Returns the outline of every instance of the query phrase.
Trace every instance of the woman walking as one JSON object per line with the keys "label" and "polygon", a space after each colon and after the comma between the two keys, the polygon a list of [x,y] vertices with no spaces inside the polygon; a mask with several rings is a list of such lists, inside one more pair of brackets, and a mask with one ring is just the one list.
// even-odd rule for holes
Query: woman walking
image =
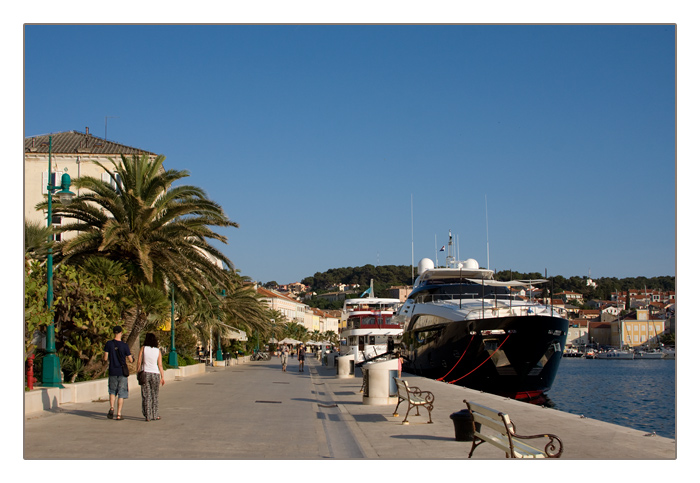
{"label": "woman walking", "polygon": [[137,367],[144,371],[145,375],[145,380],[141,386],[142,400],[142,412],[146,420],[160,420],[158,404],[159,386],[165,384],[162,362],[162,355],[158,347],[158,342],[156,336],[152,333],[148,333],[138,356]]}
{"label": "woman walking", "polygon": [[299,372],[304,372],[305,349],[305,347],[302,343],[299,347],[298,352]]}

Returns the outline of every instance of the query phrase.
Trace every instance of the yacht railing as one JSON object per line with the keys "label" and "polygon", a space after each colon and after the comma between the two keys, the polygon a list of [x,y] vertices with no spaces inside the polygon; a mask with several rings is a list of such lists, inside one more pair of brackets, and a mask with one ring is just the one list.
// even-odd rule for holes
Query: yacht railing
{"label": "yacht railing", "polygon": [[566,311],[560,308],[549,305],[542,305],[531,302],[518,300],[507,294],[498,294],[489,296],[482,298],[476,294],[431,294],[425,296],[424,302],[429,303],[460,302],[465,300],[470,301],[482,301],[482,306],[468,309],[466,318],[477,318],[472,316],[477,315],[481,318],[488,318],[514,316],[524,316],[543,315],[548,314],[552,315],[556,314],[561,317],[566,318]]}

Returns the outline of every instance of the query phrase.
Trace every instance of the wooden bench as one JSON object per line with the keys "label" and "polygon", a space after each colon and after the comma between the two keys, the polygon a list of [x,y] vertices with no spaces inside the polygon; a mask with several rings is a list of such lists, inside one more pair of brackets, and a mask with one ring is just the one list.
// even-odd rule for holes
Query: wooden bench
{"label": "wooden bench", "polygon": [[[472,447],[468,457],[472,456],[476,447],[483,443],[489,443],[506,452],[506,457],[515,458],[559,458],[563,451],[563,443],[557,436],[550,434],[526,435],[518,435],[514,424],[506,414],[478,404],[464,400],[474,419],[475,429]],[[549,438],[542,451],[525,441],[538,438]]]}
{"label": "wooden bench", "polygon": [[394,418],[399,416],[397,412],[399,405],[405,400],[408,406],[405,418],[402,422],[402,424],[409,424],[408,417],[410,410],[415,407],[416,409],[416,415],[419,415],[419,407],[423,407],[428,410],[429,418],[428,424],[432,424],[432,420],[431,413],[433,408],[434,396],[432,392],[428,391],[422,391],[418,388],[409,386],[405,380],[394,377],[397,387],[398,402],[393,414]]}

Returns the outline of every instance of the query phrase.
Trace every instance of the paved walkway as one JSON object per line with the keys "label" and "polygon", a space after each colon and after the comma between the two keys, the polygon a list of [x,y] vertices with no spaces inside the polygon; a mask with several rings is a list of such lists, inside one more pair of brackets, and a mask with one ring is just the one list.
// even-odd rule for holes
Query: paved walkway
{"label": "paved walkway", "polygon": [[[204,375],[169,382],[160,390],[161,421],[144,422],[140,409],[141,401],[139,387],[131,387],[131,396],[125,403],[122,422],[105,418],[109,407],[107,399],[91,403],[63,405],[59,411],[26,418],[24,428],[24,459],[145,459],[209,460],[386,459],[465,459],[471,443],[455,441],[453,424],[448,415],[465,407],[462,400],[468,399],[509,413],[523,435],[550,431],[564,440],[564,459],[674,459],[676,441],[656,436],[649,437],[638,431],[434,381],[403,375],[423,389],[433,391],[436,397],[432,424],[427,424],[427,413],[410,417],[411,425],[401,425],[404,413],[398,418],[392,417],[394,406],[362,405],[361,378],[337,379],[334,368],[327,368],[308,356],[305,373],[298,372],[296,360],[292,360],[287,372],[281,372],[279,361],[253,362],[221,368],[208,368]],[[504,454],[486,444],[475,450],[474,459],[503,459]]]}

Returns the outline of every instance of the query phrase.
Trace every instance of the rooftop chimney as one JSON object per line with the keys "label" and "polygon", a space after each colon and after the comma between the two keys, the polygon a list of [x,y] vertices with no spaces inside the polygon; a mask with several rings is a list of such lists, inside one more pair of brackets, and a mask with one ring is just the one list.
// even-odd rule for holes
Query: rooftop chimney
{"label": "rooftop chimney", "polygon": [[89,127],[86,126],[85,131],[86,134],[89,134]]}

